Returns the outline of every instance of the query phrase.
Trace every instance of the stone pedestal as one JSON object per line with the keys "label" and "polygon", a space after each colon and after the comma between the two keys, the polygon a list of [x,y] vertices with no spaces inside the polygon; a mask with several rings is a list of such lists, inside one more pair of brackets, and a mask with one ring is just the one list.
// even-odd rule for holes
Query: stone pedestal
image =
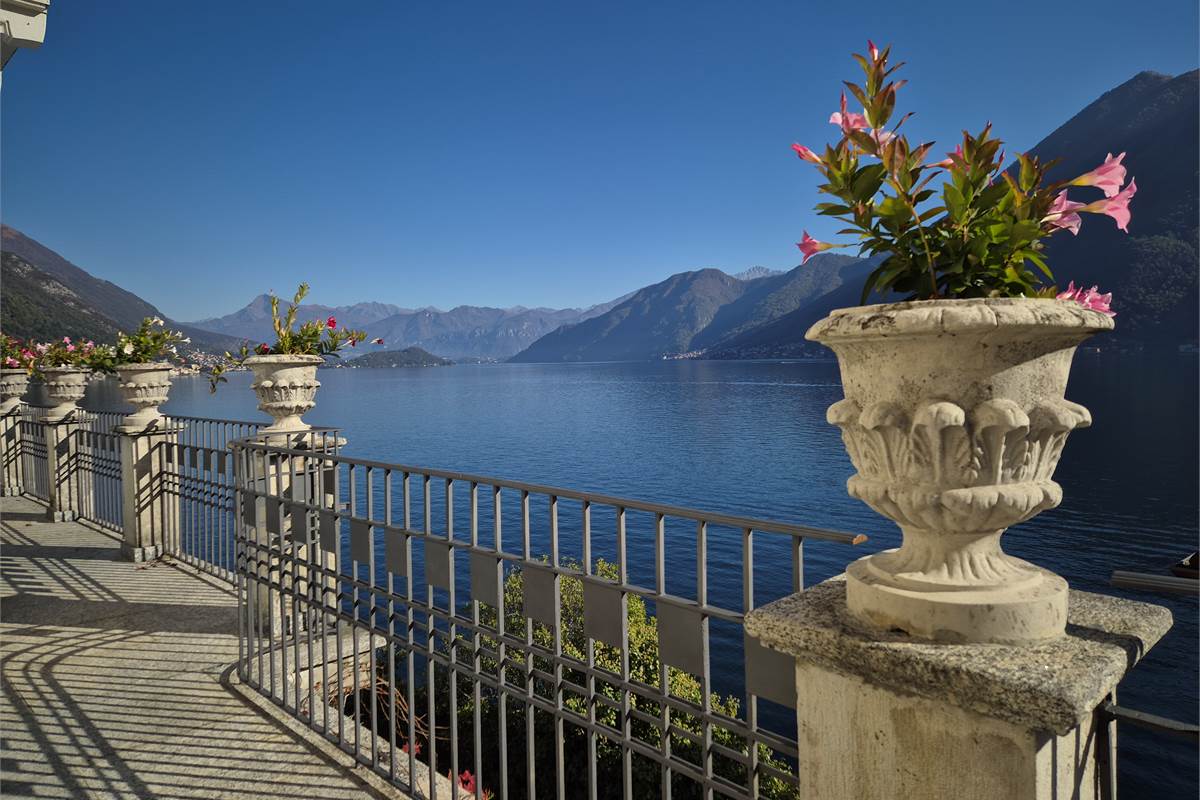
{"label": "stone pedestal", "polygon": [[[295,615],[292,600],[293,592],[315,604],[336,608],[338,545],[337,525],[321,519],[317,513],[305,510],[304,504],[331,509],[335,507],[337,492],[335,470],[325,457],[346,443],[343,438],[305,433],[291,435],[274,434],[270,444],[289,449],[311,450],[312,455],[262,457],[261,453],[245,452],[245,461],[237,460],[238,485],[254,489],[259,495],[242,494],[242,517],[247,526],[247,539],[257,546],[247,549],[247,568],[258,576],[252,587],[254,615],[259,625],[268,626],[276,633],[291,633]],[[315,568],[322,568],[328,572],[323,578],[312,578],[309,571]]]}
{"label": "stone pedestal", "polygon": [[847,612],[844,575],[756,610],[746,616],[747,634],[796,659],[800,794],[830,800],[941,800],[1097,798],[1096,752],[1098,737],[1097,709],[1124,676],[1171,626],[1171,613],[1160,606],[1071,590],[1065,637],[1033,645],[935,644],[905,635],[867,630]]}
{"label": "stone pedestal", "polygon": [[124,530],[122,553],[128,559],[137,562],[157,559],[168,551],[167,538],[179,530],[180,516],[179,497],[166,491],[165,472],[175,467],[168,456],[168,449],[174,445],[180,426],[131,433],[119,431],[122,484],[122,515]]}
{"label": "stone pedestal", "polygon": [[22,456],[20,433],[21,407],[17,407],[0,417],[0,496],[20,496],[23,491]]}
{"label": "stone pedestal", "polygon": [[77,518],[85,500],[93,496],[93,477],[91,471],[80,468],[79,439],[80,424],[70,417],[62,421],[45,423],[47,474],[47,518],[52,521],[70,521]]}

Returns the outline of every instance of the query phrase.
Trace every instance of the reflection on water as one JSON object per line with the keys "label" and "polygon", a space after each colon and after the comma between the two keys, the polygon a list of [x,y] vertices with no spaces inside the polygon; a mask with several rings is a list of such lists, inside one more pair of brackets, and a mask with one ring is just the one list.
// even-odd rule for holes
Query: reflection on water
{"label": "reflection on water", "polygon": [[[834,362],[671,362],[570,365],[504,365],[398,370],[322,370],[318,407],[306,418],[315,424],[342,427],[349,441],[348,453],[366,458],[457,470],[864,533],[872,538],[863,552],[898,545],[899,530],[844,493],[851,469],[835,429],[825,423],[825,408],[841,396]],[[1115,568],[1158,572],[1196,547],[1198,518],[1197,421],[1197,360],[1184,356],[1142,357],[1080,352],[1067,396],[1092,410],[1094,427],[1073,433],[1056,474],[1066,493],[1062,506],[1008,532],[1004,540],[1007,551],[1060,572],[1076,588],[1113,593],[1107,579]],[[1195,600],[1132,593],[1128,596],[1170,606],[1176,627],[1122,686],[1121,704],[1195,721],[1197,705],[1197,605]],[[1122,790],[1129,796],[1196,796],[1196,748],[1126,728],[1122,732]],[[179,414],[260,420],[244,372],[212,395],[202,377],[176,380],[166,410]],[[806,577],[810,583],[838,573],[857,552],[828,545],[806,552]],[[773,574],[758,563],[763,599],[786,593],[790,576],[786,566]],[[118,408],[114,385],[94,386],[92,403]],[[713,566],[711,591],[722,592],[720,568]],[[740,585],[740,574],[728,577],[728,592]],[[714,672],[734,667],[714,662]]]}

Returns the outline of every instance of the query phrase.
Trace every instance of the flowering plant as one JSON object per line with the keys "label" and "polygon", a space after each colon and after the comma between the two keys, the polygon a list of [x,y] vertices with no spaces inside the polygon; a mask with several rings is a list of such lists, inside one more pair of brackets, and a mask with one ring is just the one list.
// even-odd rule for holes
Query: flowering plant
{"label": "flowering plant", "polygon": [[[1137,190],[1133,179],[1124,187],[1123,153],[1071,181],[1045,183],[1046,172],[1054,164],[1020,153],[1014,169],[1005,170],[1002,142],[992,136],[990,122],[976,135],[964,131],[961,143],[943,161],[927,162],[933,142],[912,145],[900,129],[912,113],[904,115],[889,128],[896,110],[897,92],[907,81],[890,79],[903,64],[889,65],[890,46],[881,50],[868,41],[868,56],[852,55],[866,76],[863,84],[844,83],[863,109],[862,114],[848,109],[846,93],[829,121],[839,127],[840,139],[820,154],[798,143],[792,146],[798,157],[815,165],[826,181],[818,188],[834,200],[816,205],[818,214],[834,217],[848,226],[838,232],[857,237],[860,254],[883,257],[865,281],[862,303],[872,291],[909,293],[912,299],[1037,296],[1055,296],[1056,288],[1041,283],[1054,278],[1042,255],[1043,239],[1063,229],[1078,234],[1082,212],[1109,215],[1124,232],[1130,219],[1129,202]],[[798,245],[805,261],[817,252],[851,245],[820,242],[805,231]],[[1085,203],[1070,200],[1067,193],[1071,186],[1090,186],[1102,190],[1104,198]],[[929,185],[939,174],[948,177],[939,191]],[[1106,301],[1101,309],[1096,292],[1091,307],[1109,314]],[[1068,300],[1080,300],[1073,289]]]}
{"label": "flowering plant", "polygon": [[4,334],[0,334],[0,364],[7,369],[22,369],[28,372],[32,372],[36,358],[36,353],[30,349],[31,345]]}
{"label": "flowering plant", "polygon": [[143,319],[138,328],[130,334],[119,332],[116,340],[114,365],[143,364],[164,360],[179,360],[177,353],[177,345],[190,343],[190,338],[184,336],[182,332],[166,329],[164,320],[157,317]]}
{"label": "flowering plant", "polygon": [[[273,345],[264,342],[251,350],[248,344],[243,344],[238,353],[225,352],[225,364],[214,365],[210,376],[212,391],[216,390],[217,384],[225,380],[223,374],[227,368],[226,363],[241,367],[247,359],[255,355],[311,355],[339,357],[338,351],[348,346],[353,347],[367,338],[363,331],[343,328],[338,329],[335,317],[331,316],[324,320],[311,320],[296,327],[296,319],[301,302],[310,289],[307,283],[301,283],[293,297],[289,310],[281,318],[278,297],[271,293],[270,300],[272,319],[276,340]],[[384,340],[377,338],[371,343],[382,344]]]}
{"label": "flowering plant", "polygon": [[97,345],[91,340],[77,344],[68,337],[64,337],[60,342],[30,344],[30,349],[34,356],[32,367],[34,373],[40,377],[46,369],[63,367],[85,369],[104,369],[107,362],[111,361],[113,354],[112,345]]}

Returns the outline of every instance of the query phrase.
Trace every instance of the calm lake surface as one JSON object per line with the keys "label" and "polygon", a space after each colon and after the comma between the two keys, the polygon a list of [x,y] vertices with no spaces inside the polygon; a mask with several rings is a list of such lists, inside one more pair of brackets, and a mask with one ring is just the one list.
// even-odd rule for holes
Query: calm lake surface
{"label": "calm lake surface", "polygon": [[[305,418],[315,424],[340,427],[349,441],[346,453],[364,458],[439,468],[867,534],[871,541],[857,548],[825,543],[806,544],[805,579],[811,584],[840,572],[849,560],[899,543],[899,530],[844,493],[851,469],[836,429],[825,422],[825,408],[842,396],[835,361],[729,362],[695,361],[561,365],[493,365],[391,370],[322,370],[318,407]],[[1005,550],[1057,571],[1076,588],[1118,594],[1167,605],[1175,615],[1175,627],[1121,686],[1121,705],[1196,722],[1198,700],[1197,599],[1123,592],[1108,587],[1109,574],[1118,568],[1158,573],[1196,548],[1198,524],[1198,443],[1197,360],[1194,356],[1134,356],[1081,351],[1077,357],[1067,396],[1091,409],[1095,426],[1072,434],[1055,477],[1066,490],[1063,505],[1007,532]],[[1197,796],[1197,754],[1193,743],[1122,727],[1121,788],[1124,798]],[[213,396],[202,377],[177,380],[165,410],[175,414],[259,420],[247,373],[238,373]],[[741,573],[736,559],[725,571],[719,561],[723,546],[740,557],[740,542],[710,543],[710,592],[740,597]],[[785,554],[774,572],[760,550],[756,563],[759,604],[789,592],[790,570]],[[738,665],[722,663],[714,646],[714,677],[733,689]],[[93,407],[119,407],[113,386],[94,389]]]}

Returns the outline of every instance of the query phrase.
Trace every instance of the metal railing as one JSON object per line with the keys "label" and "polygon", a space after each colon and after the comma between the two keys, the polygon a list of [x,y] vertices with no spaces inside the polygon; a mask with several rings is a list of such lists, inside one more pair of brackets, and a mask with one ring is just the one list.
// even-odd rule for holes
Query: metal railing
{"label": "metal railing", "polygon": [[125,415],[117,412],[78,412],[78,426],[75,430],[74,456],[79,462],[71,468],[76,494],[80,501],[76,512],[79,517],[102,527],[118,532],[123,532],[122,472],[119,435],[113,429],[123,422]]}
{"label": "metal railing", "polygon": [[17,439],[18,455],[21,465],[22,488],[24,493],[43,501],[48,501],[50,477],[48,470],[48,456],[46,427],[44,421],[45,409],[31,406],[22,406],[18,427],[19,435]]}
{"label": "metal railing", "polygon": [[[239,672],[241,677],[411,794],[463,797],[473,788],[505,797],[795,797],[795,700],[795,662],[744,637],[742,616],[757,604],[755,563],[791,566],[782,594],[802,589],[804,542],[854,543],[861,536],[492,478],[345,457],[311,442],[297,448],[248,439],[233,444],[242,513],[238,533],[238,584],[243,604]],[[760,698],[782,704],[764,715]],[[460,776],[439,786],[438,774]]]}

